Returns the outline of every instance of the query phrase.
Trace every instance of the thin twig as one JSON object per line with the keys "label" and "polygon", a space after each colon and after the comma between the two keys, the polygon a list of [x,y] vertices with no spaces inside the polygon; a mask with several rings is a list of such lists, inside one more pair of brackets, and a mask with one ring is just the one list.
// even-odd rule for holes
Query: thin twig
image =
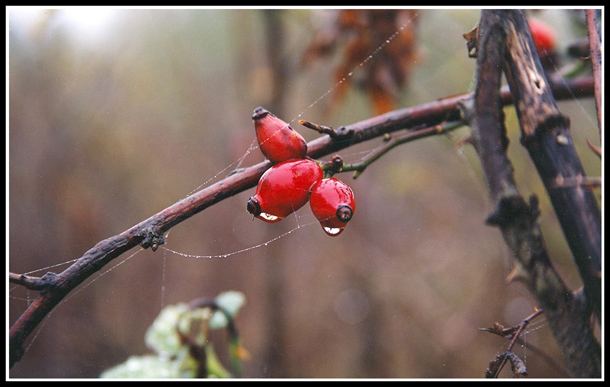
{"label": "thin twig", "polygon": [[453,130],[457,129],[466,125],[464,121],[455,121],[450,123],[434,125],[434,126],[411,130],[401,135],[396,136],[388,134],[384,137],[384,143],[362,158],[359,162],[350,164],[344,164],[341,171],[344,172],[354,171],[354,179],[358,178],[364,171],[367,167],[384,155],[397,146],[416,140],[435,135],[445,134]]}
{"label": "thin twig", "polygon": [[[517,330],[514,334],[512,339],[507,349],[507,352],[511,352],[518,339],[520,335],[531,320],[540,315],[543,311],[540,309],[535,312],[522,321],[519,325]],[[508,356],[505,356],[496,373],[493,378],[497,378],[499,374],[508,360]]]}
{"label": "thin twig", "polygon": [[[567,377],[569,373],[566,369],[547,353],[533,344],[529,343],[527,345],[527,349],[532,352],[544,359],[550,366],[559,371]],[[486,331],[508,339],[513,339],[515,332],[519,329],[519,325],[507,328],[502,327],[484,328],[480,328],[481,331]],[[527,343],[520,337],[518,337],[516,343],[523,345]]]}
{"label": "thin twig", "polygon": [[41,291],[47,286],[47,282],[41,278],[28,276],[24,274],[17,274],[9,272],[9,282],[15,284],[23,286],[27,289]]}
{"label": "thin twig", "polygon": [[339,131],[332,128],[332,127],[320,125],[304,120],[299,120],[299,123],[307,128],[312,129],[316,131],[321,134],[328,134],[331,138],[335,138],[339,136]]}

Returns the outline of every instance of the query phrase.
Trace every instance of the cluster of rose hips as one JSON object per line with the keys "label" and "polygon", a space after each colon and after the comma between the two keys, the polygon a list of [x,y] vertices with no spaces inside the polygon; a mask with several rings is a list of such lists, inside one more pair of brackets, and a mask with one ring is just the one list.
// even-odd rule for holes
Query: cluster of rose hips
{"label": "cluster of rose hips", "polygon": [[274,165],[263,174],[258,183],[255,195],[248,200],[247,209],[252,215],[266,222],[274,223],[280,221],[302,207],[309,201],[313,214],[317,218],[327,235],[336,236],[342,233],[355,211],[355,201],[353,192],[347,184],[334,177],[326,177],[320,164],[307,156],[307,144],[303,137],[288,124],[262,107],[254,109],[253,118],[257,140],[262,152]]}

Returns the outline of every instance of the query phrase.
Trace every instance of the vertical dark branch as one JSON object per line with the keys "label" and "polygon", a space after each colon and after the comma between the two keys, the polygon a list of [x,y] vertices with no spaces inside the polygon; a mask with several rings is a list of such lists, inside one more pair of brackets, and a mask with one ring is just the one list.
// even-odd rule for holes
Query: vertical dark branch
{"label": "vertical dark branch", "polygon": [[494,202],[507,198],[519,196],[515,184],[512,165],[506,155],[508,145],[500,92],[501,80],[501,70],[498,66],[502,61],[504,55],[503,44],[503,31],[497,26],[488,26],[479,24],[480,34],[477,53],[477,87],[474,94],[471,121],[473,141],[481,160],[486,176],[491,197]]}
{"label": "vertical dark branch", "polygon": [[504,70],[514,99],[522,134],[521,141],[528,151],[544,184],[560,223],[584,284],[585,293],[593,310],[601,323],[601,215],[594,193],[583,184],[586,176],[571,137],[568,117],[564,116],[558,108],[549,84],[543,71],[523,13],[517,10],[503,11],[498,10],[493,13],[501,22],[507,36],[506,40],[507,52]]}
{"label": "vertical dark branch", "polygon": [[[521,197],[515,185],[512,166],[506,155],[508,143],[504,126],[500,90],[501,70],[511,45],[506,45],[507,33],[503,23],[504,11],[484,10],[479,25],[477,49],[477,84],[471,107],[465,109],[472,128],[474,144],[482,164],[492,198],[497,206],[487,220],[489,224],[498,226],[515,259],[515,268],[510,278],[524,281],[536,298],[539,305],[544,311],[572,375],[576,377],[599,377],[601,373],[601,350],[593,334],[589,320],[590,314],[581,296],[570,291],[553,268],[547,253],[539,226],[539,212],[537,198],[533,195],[528,203]],[[531,105],[538,94],[523,96]],[[514,95],[516,104],[523,104],[523,100]]]}

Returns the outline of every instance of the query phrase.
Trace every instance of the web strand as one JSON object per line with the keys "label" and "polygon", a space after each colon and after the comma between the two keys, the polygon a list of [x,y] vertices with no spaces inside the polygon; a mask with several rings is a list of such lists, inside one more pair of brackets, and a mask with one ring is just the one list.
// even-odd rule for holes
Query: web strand
{"label": "web strand", "polygon": [[169,248],[165,245],[161,246],[164,250],[184,258],[199,259],[227,258],[236,255],[244,253],[258,248],[265,247],[274,242],[286,236],[291,234],[300,229],[317,223],[317,221],[301,225],[298,225],[292,229],[268,240],[265,242],[261,243],[245,248],[234,251],[229,253],[213,255],[207,255],[189,254],[173,250]]}

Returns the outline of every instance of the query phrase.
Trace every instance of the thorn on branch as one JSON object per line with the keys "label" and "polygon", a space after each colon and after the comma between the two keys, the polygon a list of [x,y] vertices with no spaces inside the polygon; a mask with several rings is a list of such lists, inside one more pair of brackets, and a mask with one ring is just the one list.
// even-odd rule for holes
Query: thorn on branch
{"label": "thorn on branch", "polygon": [[463,147],[468,144],[474,146],[475,146],[475,142],[474,141],[471,133],[468,133],[468,134],[457,140],[453,146],[453,149],[459,149]]}
{"label": "thorn on branch", "polygon": [[549,187],[555,189],[570,187],[582,186],[586,188],[591,190],[598,187],[601,187],[602,181],[601,177],[592,177],[579,175],[570,177],[565,177],[561,175],[557,175],[553,181],[553,182],[548,184]]}
{"label": "thorn on branch", "polygon": [[477,50],[478,32],[478,26],[475,26],[472,30],[468,32],[463,34],[464,39],[465,38],[467,42],[468,56],[471,58],[475,58],[477,57],[477,53],[476,48]]}

